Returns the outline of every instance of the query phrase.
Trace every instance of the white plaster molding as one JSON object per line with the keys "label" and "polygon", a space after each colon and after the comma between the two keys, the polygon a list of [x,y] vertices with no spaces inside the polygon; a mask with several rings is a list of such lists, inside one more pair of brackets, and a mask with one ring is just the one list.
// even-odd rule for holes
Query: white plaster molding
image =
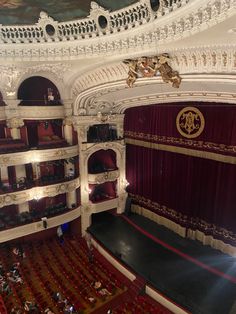
{"label": "white plaster molding", "polygon": [[110,142],[92,143],[85,143],[81,145],[81,153],[82,153],[85,160],[87,163],[88,158],[94,153],[99,150],[106,150],[110,149],[115,151],[116,153],[121,155],[123,150],[124,150],[124,140],[118,140]]}
{"label": "white plaster molding", "polygon": [[[158,12],[154,18],[150,14],[150,4],[146,0],[142,0],[129,7],[122,9],[122,15],[120,11],[110,12],[109,28],[110,32],[99,32],[96,26],[94,19],[87,18],[82,20],[60,23],[57,26],[56,36],[45,36],[43,29],[39,25],[23,26],[1,26],[2,37],[1,35],[2,47],[0,54],[0,58],[20,60],[33,60],[38,57],[42,60],[58,60],[59,57],[67,60],[76,59],[79,57],[102,55],[100,56],[124,54],[128,51],[135,54],[137,50],[157,49],[156,42],[160,45],[170,43],[174,41],[188,37],[199,32],[207,29],[225,20],[235,14],[235,0],[206,0],[203,4],[202,0],[188,1],[185,0],[169,2],[170,6]],[[137,16],[137,21],[128,21],[131,15]],[[135,6],[134,13],[132,11]]]}
{"label": "white plaster molding", "polygon": [[25,152],[21,152],[5,154],[1,154],[0,157],[0,166],[13,166],[31,163],[49,161],[61,159],[67,159],[78,155],[78,145],[74,145],[76,146],[72,146],[63,148],[48,149],[42,150],[30,150]]}
{"label": "white plaster molding", "polygon": [[48,106],[44,105],[46,106],[19,106],[18,108],[20,117],[24,119],[33,119],[37,120],[40,119],[60,119],[64,118],[64,107],[62,106]]}
{"label": "white plaster molding", "polygon": [[115,208],[119,207],[118,206],[119,199],[117,198],[113,198],[115,199],[108,200],[94,204],[92,203],[89,204],[89,206],[88,210],[92,213],[97,213],[109,210]]}
{"label": "white plaster molding", "polygon": [[[19,238],[20,237],[29,235],[37,232],[44,231],[45,229],[42,221],[37,221],[39,222],[36,222],[24,225],[9,229],[1,231],[0,232],[0,243]],[[53,217],[47,219],[47,229],[49,229],[55,227],[64,223],[72,221],[77,218],[81,216],[81,214],[80,207],[63,214]]]}
{"label": "white plaster molding", "polygon": [[[82,101],[78,101],[81,106],[85,106],[85,110],[89,112],[90,100],[95,97],[102,98],[109,98],[113,99],[113,104],[110,110],[115,113],[123,113],[125,109],[130,106],[150,104],[164,102],[174,102],[193,99],[201,101],[211,101],[232,103],[236,103],[235,92],[235,79],[234,75],[220,74],[202,74],[182,74],[182,83],[180,89],[175,89],[166,84],[165,85],[159,77],[147,79],[138,79],[135,86],[132,88],[128,88],[125,82],[121,81],[109,83],[100,86],[100,92],[96,97],[96,88],[91,88],[90,92],[81,93],[77,99],[82,98]],[[76,107],[75,112],[79,109]]]}
{"label": "white plaster molding", "polygon": [[65,80],[65,75],[71,72],[71,65],[68,63],[58,62],[56,63],[42,63],[35,65],[28,66],[20,64],[16,65],[8,64],[10,65],[4,64],[0,64],[0,81],[1,91],[3,94],[4,99],[8,97],[16,96],[17,90],[23,81],[28,78],[32,76],[42,76],[48,79],[54,83],[57,87],[62,98],[66,98],[66,94],[64,90]]}
{"label": "white plaster molding", "polygon": [[38,199],[46,197],[51,197],[55,196],[59,194],[62,194],[76,190],[80,185],[80,180],[81,179],[77,178],[75,179],[70,181],[42,187],[33,187],[33,188],[21,191],[9,193],[8,194],[0,195],[0,208],[6,206],[14,204],[20,204],[24,203],[33,199]]}
{"label": "white plaster molding", "polygon": [[[172,51],[170,50],[166,51],[170,56],[170,64],[174,70],[177,70],[180,74],[195,73],[236,73],[236,58],[235,47],[225,46],[212,46],[210,47],[189,47],[186,49],[176,49]],[[125,80],[128,76],[128,66],[119,61],[111,64],[103,66],[92,71],[87,72],[79,77],[75,81],[72,88],[72,92],[74,96],[77,96],[83,92],[89,92],[92,88],[96,88],[99,85],[103,85],[121,80]],[[81,101],[82,97],[76,100],[75,105]],[[98,94],[99,90],[97,90]]]}
{"label": "white plaster molding", "polygon": [[109,182],[116,181],[119,177],[119,170],[115,170],[113,171],[109,171],[97,174],[88,174],[88,182],[91,183],[97,184],[101,184],[105,182]]}

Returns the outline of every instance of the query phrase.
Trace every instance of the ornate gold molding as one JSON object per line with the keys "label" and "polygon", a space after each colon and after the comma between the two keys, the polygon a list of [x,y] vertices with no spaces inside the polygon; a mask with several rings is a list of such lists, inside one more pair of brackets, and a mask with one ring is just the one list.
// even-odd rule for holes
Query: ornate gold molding
{"label": "ornate gold molding", "polygon": [[179,88],[181,82],[181,78],[178,72],[173,70],[171,66],[167,63],[171,60],[168,54],[161,54],[163,55],[148,57],[143,57],[136,59],[127,59],[122,61],[129,66],[128,77],[126,81],[129,87],[133,87],[133,83],[134,84],[138,77],[152,77],[157,76],[158,72],[161,75],[162,79],[165,83],[172,82],[172,87]]}
{"label": "ornate gold molding", "polygon": [[24,203],[33,199],[38,199],[46,197],[51,197],[56,195],[74,191],[80,186],[80,180],[81,179],[77,178],[73,180],[65,183],[61,183],[47,186],[40,187],[36,187],[26,190],[0,195],[0,208],[6,206],[14,204],[19,204]]}

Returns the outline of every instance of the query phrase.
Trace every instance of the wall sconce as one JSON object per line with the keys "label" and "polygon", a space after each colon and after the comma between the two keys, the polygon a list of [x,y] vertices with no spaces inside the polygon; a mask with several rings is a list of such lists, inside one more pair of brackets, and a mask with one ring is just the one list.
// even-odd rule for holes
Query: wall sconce
{"label": "wall sconce", "polygon": [[122,183],[125,190],[130,184],[126,179],[122,179]]}
{"label": "wall sconce", "polygon": [[90,194],[91,194],[92,190],[90,188],[86,187],[85,186],[85,191]]}

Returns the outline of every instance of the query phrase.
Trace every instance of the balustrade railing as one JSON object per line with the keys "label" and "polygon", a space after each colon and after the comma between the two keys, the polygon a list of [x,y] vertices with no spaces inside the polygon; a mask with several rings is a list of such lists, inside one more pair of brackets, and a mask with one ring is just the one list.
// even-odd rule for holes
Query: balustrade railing
{"label": "balustrade railing", "polygon": [[35,25],[7,26],[0,25],[0,43],[8,44],[21,43],[34,43],[66,41],[82,39],[110,34],[132,28],[136,26],[141,25],[159,17],[165,15],[186,4],[191,0],[141,0],[136,3],[120,10],[110,12],[99,6],[93,2],[89,17],[85,18],[61,23],[54,20],[50,17],[45,12],[41,12],[39,20]]}

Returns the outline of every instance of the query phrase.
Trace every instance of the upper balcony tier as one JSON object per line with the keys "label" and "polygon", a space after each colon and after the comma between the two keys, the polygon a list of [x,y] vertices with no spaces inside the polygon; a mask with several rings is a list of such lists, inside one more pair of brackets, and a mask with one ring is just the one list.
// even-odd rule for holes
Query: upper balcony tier
{"label": "upper balcony tier", "polygon": [[59,22],[48,16],[47,12],[41,12],[39,20],[35,25],[5,26],[1,26],[0,33],[0,43],[27,43],[52,42],[78,40],[106,35],[128,30],[147,23],[159,17],[162,17],[186,5],[190,0],[140,0],[133,4],[122,9],[110,12],[97,4],[96,2],[91,1],[91,7],[89,16],[85,18],[64,22]]}

